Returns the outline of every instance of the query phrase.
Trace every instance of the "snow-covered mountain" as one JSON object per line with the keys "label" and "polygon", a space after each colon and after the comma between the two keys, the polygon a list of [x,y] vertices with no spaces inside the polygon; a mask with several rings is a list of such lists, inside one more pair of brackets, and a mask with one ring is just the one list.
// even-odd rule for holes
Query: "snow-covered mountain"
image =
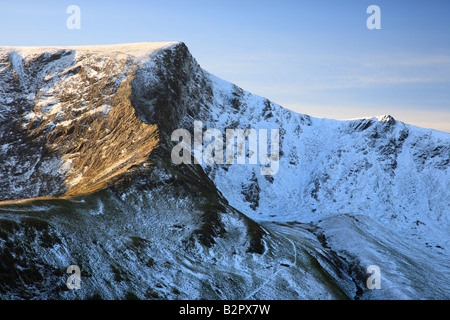
{"label": "snow-covered mountain", "polygon": [[[450,134],[411,126],[387,116],[343,121],[316,118],[290,111],[266,99],[252,94],[203,70],[181,42],[78,47],[0,47],[0,236],[0,297],[8,299],[26,298],[79,299],[94,298],[195,299],[449,299],[448,261],[450,201]],[[172,132],[180,127],[194,133],[194,121],[202,121],[205,130],[214,127],[225,134],[226,129],[278,129],[280,141],[279,167],[275,175],[260,175],[261,164],[174,164],[171,159]],[[82,289],[69,291],[65,284],[69,264],[81,267]],[[368,265],[380,266],[381,289],[369,289],[366,285]]]}

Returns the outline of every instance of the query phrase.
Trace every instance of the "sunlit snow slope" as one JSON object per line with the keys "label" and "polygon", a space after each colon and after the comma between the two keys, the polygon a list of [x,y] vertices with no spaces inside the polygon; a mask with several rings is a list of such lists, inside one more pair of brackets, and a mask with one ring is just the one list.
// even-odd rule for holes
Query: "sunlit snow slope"
{"label": "sunlit snow slope", "polygon": [[[450,134],[412,126],[387,116],[345,121],[316,118],[290,111],[266,99],[252,94],[203,70],[182,42],[78,47],[0,47],[0,297],[7,299],[32,298],[77,299],[97,298],[110,299],[138,298],[145,299],[448,299],[450,286],[448,261],[450,201]],[[278,172],[273,175],[260,175],[261,164],[173,164],[170,155],[174,144],[170,136],[175,129],[184,128],[193,133],[194,121],[202,121],[204,130],[214,128],[224,133],[226,129],[278,129],[280,134],[280,160]],[[65,285],[67,267],[72,264],[81,266],[83,283],[81,290],[69,291]],[[381,271],[381,289],[367,289],[368,265],[378,265]]]}

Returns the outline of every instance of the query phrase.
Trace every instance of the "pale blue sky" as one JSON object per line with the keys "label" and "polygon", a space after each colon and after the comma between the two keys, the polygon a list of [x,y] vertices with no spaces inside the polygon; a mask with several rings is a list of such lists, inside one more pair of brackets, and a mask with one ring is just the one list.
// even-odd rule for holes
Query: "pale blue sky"
{"label": "pale blue sky", "polygon": [[[230,0],[140,1],[130,0],[121,2],[107,1],[4,1],[0,0],[0,45],[83,45],[162,41],[184,41],[203,69],[295,111],[321,117],[341,119],[390,114],[400,120],[419,126],[450,132],[450,0],[423,1],[391,0],[322,0],[298,1]],[[370,30],[366,27],[367,7],[374,4],[381,8],[381,30]],[[66,9],[73,3],[81,8],[81,30],[68,30]]]}

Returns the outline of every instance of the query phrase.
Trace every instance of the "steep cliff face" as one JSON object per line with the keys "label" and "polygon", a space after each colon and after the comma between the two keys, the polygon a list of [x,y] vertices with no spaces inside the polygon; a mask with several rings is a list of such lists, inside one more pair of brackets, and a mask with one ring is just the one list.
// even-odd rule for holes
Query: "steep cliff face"
{"label": "steep cliff face", "polygon": [[[0,48],[0,246],[0,297],[8,299],[23,298],[83,299],[90,298],[120,299],[137,297],[143,299],[296,299],[447,298],[448,244],[450,134],[408,126],[388,116],[368,119],[341,121],[314,118],[292,112],[212,75],[201,68],[183,43],[149,43],[112,46],[57,48]],[[204,129],[278,129],[280,133],[280,157],[278,173],[271,175],[260,175],[261,164],[173,164],[171,133],[181,127],[194,134],[194,121],[202,121]],[[383,290],[369,290],[366,286],[366,267],[372,264],[380,266],[383,276]],[[79,264],[82,274],[82,290],[69,291],[65,285],[67,266]]]}
{"label": "steep cliff face", "polygon": [[[448,133],[414,127],[395,120],[389,116],[343,121],[314,118],[291,112],[262,98],[255,97],[246,92],[239,96],[240,109],[236,110],[226,102],[235,96],[231,88],[227,96],[222,89],[227,84],[215,77],[216,110],[207,126],[220,128],[235,127],[248,128],[280,128],[280,160],[278,173],[270,177],[260,175],[258,166],[214,166],[209,172],[219,189],[231,204],[250,217],[259,220],[312,222],[331,215],[344,214],[362,214],[402,232],[406,235],[416,235],[423,244],[427,243],[435,248],[437,252],[443,252],[439,247],[448,247],[450,239],[446,235],[450,208],[449,195],[450,141]],[[246,192],[235,192],[252,181],[253,196],[249,197]]]}
{"label": "steep cliff face", "polygon": [[137,61],[124,54],[112,52],[107,53],[93,49],[78,50],[64,49],[36,50],[30,49],[2,50],[0,59],[4,67],[1,72],[2,86],[1,101],[5,102],[2,106],[2,168],[0,196],[2,200],[48,196],[75,196],[96,191],[112,184],[147,161],[148,156],[158,143],[157,125],[145,123],[137,117],[130,101],[131,95],[131,82],[135,76]]}

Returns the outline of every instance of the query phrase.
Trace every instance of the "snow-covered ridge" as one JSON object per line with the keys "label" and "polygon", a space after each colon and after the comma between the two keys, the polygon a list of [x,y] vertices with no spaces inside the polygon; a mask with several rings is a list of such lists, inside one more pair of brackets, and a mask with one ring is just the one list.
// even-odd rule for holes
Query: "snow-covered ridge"
{"label": "snow-covered ridge", "polygon": [[[260,128],[280,128],[281,149],[279,173],[270,180],[253,175],[254,167],[229,166],[226,170],[214,169],[212,175],[219,187],[233,204],[254,219],[310,222],[329,215],[347,213],[362,213],[395,226],[399,229],[407,228],[420,229],[406,232],[432,236],[438,244],[449,245],[450,238],[443,236],[447,227],[450,213],[450,134],[444,132],[412,126],[399,121],[388,115],[352,120],[337,120],[311,117],[290,111],[265,99],[237,89],[225,81],[212,76],[215,90],[216,104],[211,121],[211,127],[224,128],[228,126]],[[243,185],[250,185],[255,194],[253,204],[245,193],[235,192]],[[237,111],[225,105],[236,96],[243,107]],[[434,238],[431,231],[438,229],[439,233]]]}
{"label": "snow-covered ridge", "polygon": [[[219,274],[238,274],[238,289],[222,279],[218,287],[228,287],[219,293],[209,293],[208,297],[267,298],[329,297],[329,286],[322,287],[320,273],[304,284],[312,264],[307,263],[311,254],[319,260],[320,268],[334,269],[358,284],[367,264],[378,264],[386,275],[385,290],[377,296],[392,298],[448,297],[448,279],[440,276],[447,273],[450,241],[448,232],[450,209],[450,134],[411,126],[389,116],[344,120],[317,118],[290,111],[264,98],[252,94],[201,69],[183,43],[168,43],[81,47],[0,48],[0,194],[3,199],[63,194],[64,173],[72,167],[81,151],[89,150],[100,158],[133,155],[133,139],[126,139],[134,128],[122,134],[110,135],[117,127],[110,117],[121,118],[127,123],[157,124],[160,134],[160,147],[152,154],[150,170],[136,170],[131,182],[122,184],[116,189],[87,197],[87,207],[76,202],[29,204],[23,210],[47,212],[49,207],[56,207],[56,215],[48,214],[66,239],[70,239],[64,224],[75,206],[76,214],[84,217],[87,243],[93,243],[77,252],[77,237],[62,245],[64,263],[70,260],[70,248],[75,248],[75,255],[99,258],[94,263],[86,262],[100,273],[111,275],[111,270],[103,269],[104,262],[117,254],[116,263],[155,284],[155,274],[180,284],[185,298],[190,292],[186,277],[202,288],[191,260]],[[175,128],[191,129],[195,120],[223,132],[228,128],[280,129],[280,166],[277,175],[267,177],[259,175],[259,165],[208,165],[176,166],[170,162],[170,136]],[[160,269],[145,270],[139,263],[141,257],[123,257],[123,245],[130,235],[123,230],[131,230],[139,236],[133,240],[154,258]],[[93,283],[107,297],[122,296],[127,288],[118,283],[111,293],[109,285]],[[194,258],[183,245],[199,238],[210,246],[195,246]],[[107,254],[97,244],[96,228],[105,231],[100,239],[110,243]],[[345,293],[350,297],[370,298],[372,293],[362,289]],[[41,263],[42,257],[53,261],[52,250],[32,258]],[[8,220],[18,214],[7,207],[0,207]],[[403,280],[420,265],[413,284]],[[117,113],[125,104],[131,112]],[[76,184],[81,176],[74,174],[71,181]],[[148,248],[142,243],[149,239],[154,243]],[[180,253],[186,253],[186,260],[178,261]],[[195,289],[196,297],[202,297],[202,289]],[[143,287],[127,281],[128,287]],[[267,233],[260,232],[259,225],[264,225]],[[14,239],[28,243],[17,234]],[[437,273],[428,284],[432,270]],[[288,282],[291,287],[280,290]]]}
{"label": "snow-covered ridge", "polygon": [[116,57],[119,55],[125,55],[140,59],[148,56],[156,52],[178,44],[181,42],[144,42],[142,43],[119,44],[113,45],[96,45],[74,46],[0,46],[0,53],[6,53],[15,52],[24,57],[44,53],[52,54],[62,50],[76,51],[80,53],[99,54],[111,57]]}
{"label": "snow-covered ridge", "polygon": [[[107,115],[111,109],[111,100],[119,85],[127,81],[132,87],[133,94],[153,101],[141,108],[139,101],[133,105],[146,120],[168,130],[162,132],[162,137],[171,135],[169,128],[185,128],[200,119],[208,128],[253,128],[280,129],[281,148],[279,173],[271,179],[254,176],[255,166],[221,166],[204,169],[232,205],[256,220],[307,221],[316,220],[329,215],[353,212],[363,213],[379,221],[393,221],[407,233],[416,228],[421,238],[436,227],[442,234],[449,211],[450,134],[407,125],[388,115],[349,120],[336,120],[312,117],[287,110],[265,98],[254,95],[201,69],[184,45],[179,42],[162,42],[99,46],[52,47],[0,47],[0,56],[6,52],[3,72],[0,81],[6,81],[0,92],[0,115],[5,119],[11,119],[7,111],[14,112],[14,103],[22,100],[28,110],[16,115],[22,127],[32,128],[39,120],[41,133],[54,129],[70,131],[80,119]],[[446,247],[450,239],[432,236],[434,246]],[[14,139],[11,135],[1,148],[12,154]],[[31,184],[34,190],[31,194],[48,196],[38,184]],[[5,179],[5,187],[14,194],[21,190],[18,184],[9,185]],[[23,169],[26,177],[32,177],[39,166]],[[64,155],[62,168],[70,167],[72,155]],[[138,61],[151,55],[153,62],[136,66]],[[11,156],[7,161],[16,173],[16,158]],[[106,93],[102,88],[108,86],[114,82],[111,93]],[[40,163],[34,156],[30,155],[29,163]],[[7,88],[13,84],[20,87],[20,91]],[[136,69],[136,80],[129,79]]]}

